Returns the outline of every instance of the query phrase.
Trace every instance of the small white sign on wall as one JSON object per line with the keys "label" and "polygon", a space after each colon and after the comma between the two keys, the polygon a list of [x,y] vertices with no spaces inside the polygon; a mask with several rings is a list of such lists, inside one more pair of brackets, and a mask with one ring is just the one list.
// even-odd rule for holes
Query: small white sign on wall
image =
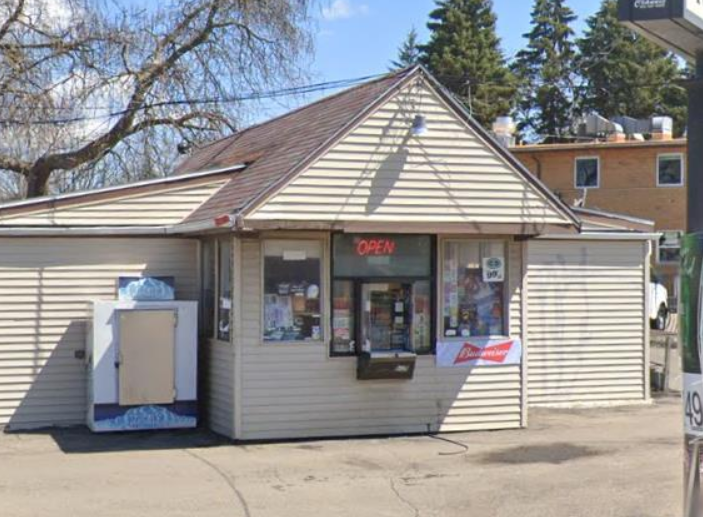
{"label": "small white sign on wall", "polygon": [[503,257],[488,257],[483,259],[482,270],[483,282],[489,283],[494,282],[503,282],[505,275],[505,262]]}
{"label": "small white sign on wall", "polygon": [[306,252],[302,250],[283,250],[283,261],[302,261],[306,260]]}

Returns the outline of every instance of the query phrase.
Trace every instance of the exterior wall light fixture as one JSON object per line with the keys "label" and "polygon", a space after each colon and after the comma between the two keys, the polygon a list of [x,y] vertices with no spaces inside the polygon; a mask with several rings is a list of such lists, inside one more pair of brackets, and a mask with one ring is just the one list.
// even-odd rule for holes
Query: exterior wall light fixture
{"label": "exterior wall light fixture", "polygon": [[411,131],[413,136],[420,136],[426,134],[428,131],[427,122],[425,116],[419,114],[415,116],[413,121]]}

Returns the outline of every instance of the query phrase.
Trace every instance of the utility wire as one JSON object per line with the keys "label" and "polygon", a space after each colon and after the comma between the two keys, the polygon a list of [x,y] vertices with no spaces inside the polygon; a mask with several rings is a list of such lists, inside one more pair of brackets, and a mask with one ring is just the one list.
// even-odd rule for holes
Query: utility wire
{"label": "utility wire", "polygon": [[[240,96],[198,99],[179,99],[152,103],[139,107],[134,110],[126,109],[114,111],[101,115],[93,115],[79,116],[56,119],[43,119],[29,120],[7,119],[0,118],[0,125],[24,125],[28,124],[47,125],[69,124],[88,121],[108,119],[118,117],[132,111],[144,111],[156,108],[187,105],[203,105],[237,103],[245,101],[271,99],[287,96],[308,94],[349,87],[380,77],[386,74],[377,74],[355,78],[318,83],[302,86],[259,92],[251,92]],[[47,106],[13,106],[13,110],[23,109],[31,111],[43,110],[50,111],[64,110],[107,111],[114,108],[102,106],[70,107],[62,106],[55,107]]]}
{"label": "utility wire", "polygon": [[[254,100],[274,99],[287,96],[302,95],[349,87],[386,75],[382,73],[355,78],[330,81],[295,87],[259,92],[251,92],[240,96],[196,99],[177,99],[152,103],[139,107],[135,111],[145,111],[150,109],[189,105],[204,105],[237,103]],[[125,109],[113,111],[114,107],[102,106],[84,106],[79,107],[61,106],[28,106],[14,105],[13,111],[25,110],[32,111],[74,111],[78,110],[89,111],[110,111],[104,114],[85,115],[52,119],[39,118],[35,119],[0,118],[0,125],[58,125],[110,119],[124,115],[133,110]],[[628,85],[628,89],[635,88],[655,88],[659,89],[671,87],[684,88],[680,83],[633,83]],[[572,92],[588,90],[588,85],[578,86],[564,85],[558,86],[551,84],[537,82],[532,84],[533,87],[549,86],[558,90]],[[493,81],[471,81],[471,87],[486,86],[505,86],[504,83]],[[438,80],[465,80],[465,76],[438,75]]]}

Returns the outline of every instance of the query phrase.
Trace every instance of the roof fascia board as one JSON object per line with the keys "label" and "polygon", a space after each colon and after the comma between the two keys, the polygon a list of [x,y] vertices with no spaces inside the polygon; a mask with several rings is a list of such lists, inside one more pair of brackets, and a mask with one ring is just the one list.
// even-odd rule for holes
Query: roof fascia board
{"label": "roof fascia board", "polygon": [[575,235],[557,234],[545,234],[535,237],[536,240],[607,240],[630,241],[646,241],[657,240],[661,237],[661,233],[645,233],[612,231],[614,232],[590,232],[586,231]]}
{"label": "roof fascia board", "polygon": [[617,150],[621,149],[654,148],[661,147],[665,148],[672,147],[687,147],[687,140],[684,138],[676,138],[669,140],[649,140],[645,141],[605,142],[572,143],[550,144],[536,144],[518,145],[510,147],[509,150],[516,154],[524,154],[554,152],[579,151]]}
{"label": "roof fascia board", "polygon": [[243,217],[253,212],[287,186],[291,181],[312,164],[316,160],[351,132],[363,122],[395,93],[403,88],[417,76],[422,69],[421,65],[416,65],[403,72],[398,72],[405,74],[401,80],[391,86],[342,127],[330,136],[324,143],[319,146],[280,179],[258,194],[241,209],[239,214]]}
{"label": "roof fascia board", "polygon": [[108,237],[113,236],[132,236],[139,235],[150,236],[159,235],[164,236],[168,234],[169,227],[163,226],[135,226],[131,227],[0,227],[0,236],[25,237],[57,237],[80,236]]}
{"label": "roof fascia board", "polygon": [[618,214],[606,211],[597,210],[579,207],[573,210],[576,214],[581,213],[585,215],[591,215],[595,217],[600,217],[606,219],[610,219],[626,221],[645,225],[654,226],[655,222],[651,220],[636,217],[623,214]]}
{"label": "roof fascia board", "polygon": [[573,225],[565,223],[563,225],[553,224],[495,223],[430,222],[421,222],[405,223],[399,226],[397,222],[391,221],[371,221],[357,220],[331,221],[319,220],[311,221],[265,220],[237,219],[236,230],[245,231],[284,230],[298,230],[343,231],[349,233],[375,233],[380,232],[411,233],[463,234],[486,235],[490,234],[531,236],[543,233],[577,235],[577,231]]}

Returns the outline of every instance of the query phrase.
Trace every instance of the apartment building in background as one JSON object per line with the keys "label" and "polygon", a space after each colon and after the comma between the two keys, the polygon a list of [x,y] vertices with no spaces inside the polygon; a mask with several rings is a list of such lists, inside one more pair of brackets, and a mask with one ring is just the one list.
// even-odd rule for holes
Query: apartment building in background
{"label": "apartment building in background", "polygon": [[654,221],[656,230],[663,234],[652,253],[654,270],[669,290],[671,308],[675,307],[678,296],[678,262],[680,255],[681,236],[685,233],[687,204],[686,187],[686,158],[687,142],[685,138],[672,139],[670,131],[650,133],[645,141],[639,133],[635,137],[618,132],[604,139],[587,142],[512,146],[511,151],[528,169],[568,204],[617,213]]}

